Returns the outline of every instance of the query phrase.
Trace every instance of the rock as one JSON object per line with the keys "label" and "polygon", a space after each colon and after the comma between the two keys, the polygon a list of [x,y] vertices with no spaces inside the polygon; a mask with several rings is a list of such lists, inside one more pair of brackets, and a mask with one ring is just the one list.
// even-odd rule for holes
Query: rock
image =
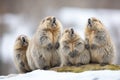
{"label": "rock", "polygon": [[58,72],[73,72],[77,73],[85,71],[99,70],[120,70],[120,66],[119,65],[115,65],[111,64],[113,65],[108,65],[102,66],[99,64],[89,64],[85,65],[82,65],[78,67],[74,66],[69,66],[61,67],[57,67],[50,69]]}

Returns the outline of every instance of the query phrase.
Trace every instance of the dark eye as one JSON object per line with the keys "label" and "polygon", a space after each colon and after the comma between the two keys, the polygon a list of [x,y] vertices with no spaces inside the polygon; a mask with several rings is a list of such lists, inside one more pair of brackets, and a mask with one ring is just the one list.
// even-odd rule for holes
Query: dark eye
{"label": "dark eye", "polygon": [[76,45],[81,45],[83,43],[81,42],[80,42]]}
{"label": "dark eye", "polygon": [[98,20],[94,19],[96,20],[92,20],[96,22]]}

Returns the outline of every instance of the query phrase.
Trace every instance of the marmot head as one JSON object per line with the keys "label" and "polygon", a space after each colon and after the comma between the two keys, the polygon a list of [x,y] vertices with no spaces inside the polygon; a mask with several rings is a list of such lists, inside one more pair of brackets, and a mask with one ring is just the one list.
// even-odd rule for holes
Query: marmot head
{"label": "marmot head", "polygon": [[63,33],[62,35],[67,38],[64,39],[72,40],[70,41],[77,39],[78,37],[73,28],[69,28],[71,29],[66,29]]}
{"label": "marmot head", "polygon": [[55,30],[61,27],[61,24],[56,17],[52,16],[50,16],[45,18],[41,21],[40,26],[42,28],[48,30]]}
{"label": "marmot head", "polygon": [[100,30],[102,30],[104,27],[100,20],[99,20],[94,17],[92,17],[88,19],[87,28],[93,31]]}
{"label": "marmot head", "polygon": [[80,36],[75,32],[73,28],[69,28],[71,29],[66,29],[62,35],[62,39],[61,39],[63,46],[66,50],[70,51],[70,53],[74,53],[74,52],[78,53],[83,51],[85,46],[84,44],[85,44],[82,38],[80,38]]}
{"label": "marmot head", "polygon": [[29,43],[29,40],[27,36],[25,35],[19,35],[16,40],[15,43],[15,48],[19,49],[22,48],[27,48]]}

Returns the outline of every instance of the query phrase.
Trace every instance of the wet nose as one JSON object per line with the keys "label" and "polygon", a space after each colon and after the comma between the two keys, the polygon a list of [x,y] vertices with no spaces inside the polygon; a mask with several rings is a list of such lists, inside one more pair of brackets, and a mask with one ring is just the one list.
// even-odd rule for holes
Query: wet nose
{"label": "wet nose", "polygon": [[55,23],[56,22],[56,18],[54,16],[53,18],[53,23]]}
{"label": "wet nose", "polygon": [[22,42],[26,42],[24,37],[20,38],[22,39]]}
{"label": "wet nose", "polygon": [[89,17],[88,22],[88,24],[91,24],[91,19]]}
{"label": "wet nose", "polygon": [[72,27],[71,30],[71,34],[74,34],[74,31]]}

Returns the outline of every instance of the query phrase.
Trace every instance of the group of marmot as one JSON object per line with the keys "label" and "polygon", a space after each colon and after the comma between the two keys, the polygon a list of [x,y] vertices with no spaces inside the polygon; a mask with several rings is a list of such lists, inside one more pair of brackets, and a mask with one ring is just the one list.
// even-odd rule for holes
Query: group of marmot
{"label": "group of marmot", "polygon": [[88,19],[87,25],[85,31],[85,40],[84,40],[80,37],[78,33],[75,32],[73,28],[70,28],[63,31],[65,32],[61,32],[62,30],[61,31],[62,26],[59,20],[52,16],[51,16],[44,18],[40,23],[40,24],[36,32],[30,40],[27,36],[23,35],[18,36],[18,37],[15,42],[14,49],[14,58],[16,67],[18,70],[18,71],[23,73],[38,69],[44,69],[44,70],[59,66],[61,67],[64,66],[78,66],[90,63],[98,63],[102,65],[106,64],[110,64],[113,62],[115,51],[114,46],[111,39],[109,34],[101,21],[93,17]]}

